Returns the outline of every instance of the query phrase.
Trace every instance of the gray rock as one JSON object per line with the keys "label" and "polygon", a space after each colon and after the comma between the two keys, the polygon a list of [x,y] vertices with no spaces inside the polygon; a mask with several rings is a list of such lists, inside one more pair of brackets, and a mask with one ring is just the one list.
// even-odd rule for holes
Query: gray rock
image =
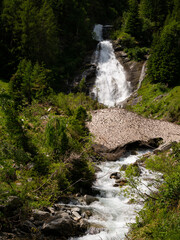
{"label": "gray rock", "polygon": [[55,214],[55,209],[52,207],[47,207],[47,210],[50,212],[48,213]]}
{"label": "gray rock", "polygon": [[119,187],[119,183],[118,185],[117,183],[112,186],[114,187]]}
{"label": "gray rock", "polygon": [[82,217],[81,216],[78,212],[74,211],[72,213],[73,218],[75,221],[79,221]]}
{"label": "gray rock", "polygon": [[[80,224],[75,221],[69,216],[65,218],[60,215],[52,217],[47,221],[43,224],[42,228],[42,232],[46,235],[51,235],[60,237],[64,237],[65,239],[72,236],[78,235],[81,230],[82,230],[81,227],[84,228],[83,224],[82,223]],[[84,229],[83,230],[84,232]]]}
{"label": "gray rock", "polygon": [[81,211],[81,209],[77,207],[73,208],[72,207],[72,211],[80,213]]}
{"label": "gray rock", "polygon": [[23,232],[30,233],[36,229],[36,227],[31,221],[27,220],[25,222],[21,223],[20,228]]}
{"label": "gray rock", "polygon": [[88,205],[95,201],[99,201],[99,199],[90,195],[85,195],[84,198],[85,201],[87,205]]}
{"label": "gray rock", "polygon": [[101,231],[105,231],[105,230],[104,226],[100,225],[101,224],[92,223],[91,224],[88,230],[88,234],[91,234],[92,235],[100,233]]}
{"label": "gray rock", "polygon": [[42,211],[37,209],[35,209],[32,211],[34,219],[38,221],[49,219],[48,218],[52,215],[48,212]]}
{"label": "gray rock", "polygon": [[174,143],[176,143],[176,141],[173,142],[162,144],[152,152],[155,154],[157,154],[157,153],[166,151],[171,148]]}
{"label": "gray rock", "polygon": [[119,172],[115,172],[110,175],[111,180],[112,178],[115,179],[120,179],[121,176]]}

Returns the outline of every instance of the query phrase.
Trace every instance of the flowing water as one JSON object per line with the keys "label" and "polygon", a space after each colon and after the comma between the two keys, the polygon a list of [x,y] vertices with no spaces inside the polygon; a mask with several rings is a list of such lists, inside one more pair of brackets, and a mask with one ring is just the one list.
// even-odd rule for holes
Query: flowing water
{"label": "flowing water", "polygon": [[95,40],[99,41],[97,48],[94,54],[91,62],[97,65],[97,73],[96,78],[95,85],[92,90],[94,97],[101,103],[109,107],[117,106],[127,98],[131,95],[131,88],[130,83],[126,81],[125,71],[124,71],[123,67],[116,58],[113,48],[112,43],[108,40],[103,40],[103,26],[99,24],[94,26],[94,32],[93,36]]}
{"label": "flowing water", "polygon": [[[120,188],[114,186],[116,180],[110,178],[111,173],[119,172],[120,167],[124,164],[128,165],[129,164],[136,162],[138,158],[148,151],[141,151],[136,155],[130,155],[126,157],[121,158],[114,162],[110,161],[106,162],[102,162],[98,167],[102,170],[97,173],[97,179],[94,184],[93,188],[101,192],[97,196],[98,200],[90,204],[87,208],[92,210],[92,217],[87,221],[94,226],[102,226],[99,228],[103,230],[98,233],[93,235],[88,233],[84,237],[73,238],[73,240],[119,240],[124,239],[127,232],[128,232],[129,228],[128,224],[134,222],[138,211],[142,208],[143,205],[139,203],[129,203],[132,196],[128,196],[128,197],[124,195],[124,190],[127,189],[127,185]],[[137,179],[141,181],[138,187],[139,192],[149,193],[150,191],[155,189],[153,184],[154,179],[160,175],[150,172],[141,166],[141,176]],[[142,202],[142,198],[139,196],[139,202]],[[123,174],[122,170],[120,174]],[[135,194],[136,198],[138,195]]]}
{"label": "flowing water", "polygon": [[[142,167],[140,168],[141,172],[140,177],[136,178],[136,181],[141,181],[137,188],[134,197],[139,201],[132,203],[132,195],[125,195],[129,185],[120,187],[115,186],[115,179],[111,178],[110,177],[112,173],[121,173],[120,179],[124,178],[124,172],[119,170],[123,164],[127,165],[136,162],[138,158],[147,152],[147,150],[144,151],[139,151],[137,155],[132,155],[130,154],[115,161],[109,161],[100,163],[98,166],[100,170],[96,175],[96,181],[92,187],[98,192],[97,196],[98,200],[88,205],[78,205],[79,208],[91,210],[92,215],[88,220],[91,226],[95,228],[97,232],[92,232],[89,230],[85,236],[76,238],[71,238],[71,240],[117,240],[124,239],[129,229],[129,225],[127,224],[134,222],[138,211],[143,207],[142,200],[143,193],[149,194],[151,191],[156,190],[154,186],[154,182],[158,175],[149,171]],[[99,102],[110,107],[116,106],[130,96],[131,90],[130,84],[126,81],[125,73],[123,68],[118,61],[115,56],[111,42],[103,39],[103,26],[99,24],[95,26],[93,36],[99,42],[91,62],[97,65],[97,73],[95,85],[92,91]]]}

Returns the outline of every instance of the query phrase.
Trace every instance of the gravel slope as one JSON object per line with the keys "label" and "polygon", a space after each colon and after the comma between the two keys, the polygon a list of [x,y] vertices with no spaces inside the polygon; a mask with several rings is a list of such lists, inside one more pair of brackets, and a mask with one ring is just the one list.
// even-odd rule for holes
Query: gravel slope
{"label": "gravel slope", "polygon": [[131,141],[142,140],[146,141],[150,139],[159,137],[163,138],[164,142],[167,143],[173,141],[180,142],[180,126],[175,124],[164,121],[148,119],[140,116],[136,114],[123,109],[117,108],[109,108],[107,109],[103,109],[90,112],[92,116],[92,121],[87,123],[87,125],[91,133],[94,135],[96,143],[101,144],[109,148],[114,148],[120,145],[124,145]]}

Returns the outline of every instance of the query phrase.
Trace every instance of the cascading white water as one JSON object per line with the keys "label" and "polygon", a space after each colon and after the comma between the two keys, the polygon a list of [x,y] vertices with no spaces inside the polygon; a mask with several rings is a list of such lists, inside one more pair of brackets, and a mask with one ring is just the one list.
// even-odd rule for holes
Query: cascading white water
{"label": "cascading white water", "polygon": [[[129,229],[128,223],[131,223],[135,221],[135,216],[137,215],[137,211],[141,209],[143,205],[135,203],[129,203],[131,197],[125,197],[123,191],[126,187],[122,187],[122,192],[119,187],[114,187],[115,179],[111,179],[110,175],[115,172],[119,172],[119,170],[123,164],[127,165],[133,163],[141,156],[148,151],[141,151],[136,155],[129,155],[128,157],[124,157],[114,162],[102,162],[98,167],[102,170],[97,173],[97,179],[93,187],[101,193],[97,196],[99,200],[93,203],[87,208],[92,210],[92,216],[89,220],[89,223],[93,225],[102,226],[102,231],[96,234],[86,234],[85,236],[76,238],[71,238],[71,240],[120,240],[124,239]],[[149,185],[155,179],[159,176],[159,174],[150,172],[144,168],[141,168],[141,175],[138,179],[142,182],[138,188],[141,192],[149,193],[150,189],[155,190],[154,186],[144,187]],[[81,207],[80,205],[77,206]]]}
{"label": "cascading white water", "polygon": [[143,80],[144,80],[146,73],[146,67],[147,61],[145,61],[142,67],[141,74],[140,73],[139,83],[137,89],[138,91],[141,86]]}
{"label": "cascading white water", "polygon": [[95,85],[92,90],[93,94],[98,101],[109,107],[113,107],[118,105],[122,102],[128,97],[130,96],[131,90],[130,83],[126,81],[125,71],[124,71],[123,67],[116,58],[113,48],[112,44],[109,40],[103,41],[102,35],[103,29],[103,25],[97,24],[99,25],[95,25],[94,32],[94,38],[99,42],[96,50],[93,56],[92,63],[95,63],[97,66],[97,73],[96,78]]}

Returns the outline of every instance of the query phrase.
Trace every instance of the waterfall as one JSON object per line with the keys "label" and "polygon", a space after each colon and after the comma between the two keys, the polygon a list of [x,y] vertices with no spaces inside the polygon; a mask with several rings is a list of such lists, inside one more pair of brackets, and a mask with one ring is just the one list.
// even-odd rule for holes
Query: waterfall
{"label": "waterfall", "polygon": [[105,105],[109,107],[113,107],[118,105],[130,96],[131,90],[130,83],[126,81],[125,71],[124,71],[123,67],[116,58],[113,48],[112,43],[108,40],[103,40],[103,26],[99,24],[94,26],[94,39],[99,41],[97,48],[94,54],[91,62],[97,65],[97,72],[96,77],[95,84],[92,90],[92,93],[97,100]]}
{"label": "waterfall", "polygon": [[139,83],[137,89],[138,90],[141,86],[142,82],[144,79],[146,72],[146,63],[148,62],[145,61],[142,67],[141,74],[140,73]]}

